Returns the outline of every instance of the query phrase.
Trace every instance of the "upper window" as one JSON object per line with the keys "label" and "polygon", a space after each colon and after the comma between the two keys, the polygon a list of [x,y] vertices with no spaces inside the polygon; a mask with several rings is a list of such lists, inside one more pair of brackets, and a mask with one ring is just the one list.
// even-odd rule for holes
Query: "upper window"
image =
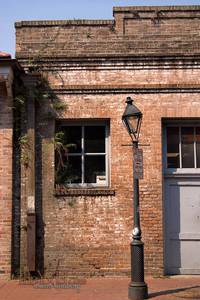
{"label": "upper window", "polygon": [[56,129],[55,162],[55,182],[58,184],[64,184],[73,187],[102,186],[108,185],[108,123],[101,121],[103,122],[71,123],[59,123]]}
{"label": "upper window", "polygon": [[200,126],[169,126],[166,128],[167,150],[167,168],[200,168]]}

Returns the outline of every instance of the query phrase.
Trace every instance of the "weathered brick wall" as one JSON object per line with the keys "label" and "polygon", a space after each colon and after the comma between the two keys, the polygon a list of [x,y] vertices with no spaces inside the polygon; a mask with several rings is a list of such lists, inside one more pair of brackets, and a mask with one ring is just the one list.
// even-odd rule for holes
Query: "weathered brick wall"
{"label": "weathered brick wall", "polygon": [[[56,274],[79,274],[88,276],[92,275],[115,274],[121,274],[126,272],[129,268],[129,238],[132,221],[131,191],[132,187],[127,184],[124,173],[131,173],[131,168],[130,164],[123,164],[124,160],[124,155],[118,150],[122,148],[119,142],[122,133],[125,137],[127,133],[121,131],[121,124],[120,117],[122,107],[118,106],[117,97],[112,98],[113,106],[116,116],[113,117],[112,109],[110,103],[110,95],[98,95],[92,96],[87,95],[83,96],[68,96],[61,97],[67,106],[67,110],[61,114],[65,119],[94,118],[103,118],[110,119],[111,143],[111,186],[116,192],[116,196],[68,196],[54,197],[54,146],[50,142],[54,135],[54,127],[52,121],[48,121],[47,127],[42,124],[42,131],[44,136],[43,143],[43,210],[45,226],[45,243],[44,256],[46,273]],[[79,109],[74,110],[74,104],[78,102]],[[127,149],[123,150],[127,154]]]}
{"label": "weathered brick wall", "polygon": [[[153,14],[155,20],[160,7],[156,14],[151,7],[145,10],[131,8],[131,12],[125,9],[115,13],[116,26],[114,32],[110,22],[103,25],[94,20],[95,25],[80,21],[72,22],[34,22],[17,24],[17,55],[22,64],[27,68],[29,55],[37,54],[44,74],[48,79],[51,87],[56,95],[67,107],[56,115],[58,119],[110,119],[110,188],[115,191],[115,195],[89,196],[65,196],[55,197],[54,184],[54,146],[52,142],[55,131],[55,120],[47,117],[48,103],[39,104],[37,115],[37,129],[41,144],[39,151],[42,156],[40,178],[37,183],[40,187],[39,205],[44,223],[44,262],[45,274],[54,275],[85,275],[124,274],[130,272],[130,253],[129,246],[133,215],[132,206],[132,154],[131,147],[122,145],[130,143],[129,137],[121,122],[121,117],[125,107],[125,96],[132,96],[144,115],[141,131],[141,142],[144,153],[144,179],[140,181],[141,213],[141,223],[145,248],[145,269],[148,274],[163,275],[163,207],[162,146],[162,118],[174,118],[199,117],[200,113],[199,103],[200,99],[199,88],[199,57],[184,58],[186,46],[188,50],[187,54],[191,56],[199,51],[195,44],[198,40],[197,31],[199,27],[199,8],[173,8],[163,9],[165,14],[174,19],[163,18],[159,24],[151,19]],[[194,27],[188,24],[187,30],[180,32],[180,14],[191,22],[194,21]],[[138,26],[134,26],[137,9],[142,16]],[[170,55],[178,52],[183,57],[171,57],[163,56],[166,52]],[[146,31],[153,39],[147,43],[143,35]],[[111,35],[115,35],[117,42],[111,45]],[[104,58],[107,53],[118,58]],[[137,43],[133,42],[133,37],[137,33]],[[44,36],[49,42],[45,47]],[[59,31],[55,41],[53,34]],[[192,48],[190,38],[195,40]],[[26,203],[25,194],[21,202]],[[103,33],[106,45],[102,43]],[[155,58],[158,54],[163,57],[159,59]],[[147,57],[148,52],[155,55]],[[162,36],[163,27],[166,35]],[[174,28],[172,22],[177,22]],[[139,60],[139,54],[144,55]],[[38,167],[41,161],[36,161]],[[52,55],[51,60],[46,58]],[[100,55],[99,59],[93,57]]]}
{"label": "weathered brick wall", "polygon": [[51,57],[79,57],[102,56],[129,56],[129,55],[146,57],[150,55],[159,55],[163,56],[176,55],[190,55],[199,54],[199,50],[200,10],[199,6],[184,6],[182,7],[140,7],[114,8],[114,21],[110,20],[88,20],[46,21],[24,21],[16,23],[17,32],[16,35],[16,49],[17,57],[26,59],[32,57],[33,53],[40,58],[44,56]]}
{"label": "weathered brick wall", "polygon": [[1,83],[0,90],[0,278],[5,279],[10,278],[11,272],[11,233],[12,211],[12,99],[11,95],[7,95],[7,90],[6,83]]}
{"label": "weathered brick wall", "polygon": [[[53,195],[53,169],[52,165],[53,159],[53,147],[49,149],[49,155],[44,154],[44,159],[49,156],[43,169],[44,174],[49,176],[45,181],[47,185],[43,193],[44,197],[45,233],[45,265],[48,271],[58,263],[58,257],[56,253],[60,253],[61,269],[58,264],[58,270],[85,272],[87,274],[99,274],[112,272],[114,268],[116,274],[123,270],[129,270],[129,241],[132,225],[132,167],[131,163],[132,157],[131,149],[121,145],[130,143],[129,138],[121,123],[121,118],[124,108],[125,94],[113,95],[109,93],[97,95],[69,95],[60,97],[67,105],[66,111],[62,113],[62,118],[70,119],[89,118],[110,118],[111,156],[111,187],[116,191],[116,195],[111,197],[69,197],[53,198],[51,203],[49,189],[52,185],[51,195]],[[128,94],[135,98],[137,104],[144,114],[141,136],[141,143],[148,145],[143,147],[144,153],[144,180],[140,181],[141,204],[141,213],[143,236],[145,243],[145,265],[147,273],[157,275],[163,273],[163,221],[162,168],[162,125],[161,118],[186,117],[199,117],[199,94],[182,93],[179,91],[175,93],[168,93]],[[151,76],[146,77],[153,83],[154,71]],[[177,84],[178,77],[174,76],[173,84]],[[86,260],[88,255],[92,261]],[[107,254],[102,257],[102,251]],[[193,104],[188,101],[192,98]],[[99,270],[94,269],[99,265]],[[130,71],[127,71],[127,78]],[[104,268],[108,268],[105,272]]]}

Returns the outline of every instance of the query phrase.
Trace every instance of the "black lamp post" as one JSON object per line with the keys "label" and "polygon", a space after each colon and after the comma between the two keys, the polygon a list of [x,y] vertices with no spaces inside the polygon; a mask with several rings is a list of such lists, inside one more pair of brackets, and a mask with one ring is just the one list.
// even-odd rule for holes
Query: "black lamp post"
{"label": "black lamp post", "polygon": [[[133,238],[130,245],[131,247],[131,281],[129,285],[128,292],[129,299],[134,300],[139,300],[148,298],[148,290],[147,285],[144,281],[144,244],[141,240],[140,216],[139,211],[139,180],[140,176],[137,171],[135,166],[136,162],[134,161],[133,175],[134,195],[133,199],[134,213],[134,227],[132,236]],[[141,124],[142,118],[142,114],[140,110],[133,104],[131,97],[127,97],[126,101],[127,105],[123,115],[122,120],[132,140],[134,160],[135,160],[138,150],[138,143]]]}

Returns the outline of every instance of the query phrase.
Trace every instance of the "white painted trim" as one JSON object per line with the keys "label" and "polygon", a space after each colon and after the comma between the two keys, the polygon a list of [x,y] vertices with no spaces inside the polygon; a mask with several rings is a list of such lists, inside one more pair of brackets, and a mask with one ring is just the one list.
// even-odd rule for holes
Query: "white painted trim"
{"label": "white painted trim", "polygon": [[[80,188],[101,187],[109,187],[110,177],[110,159],[109,161],[110,153],[109,139],[110,135],[110,124],[109,120],[94,120],[88,119],[86,120],[61,120],[60,122],[61,126],[81,126],[81,144],[82,152],[78,153],[68,153],[69,158],[70,157],[81,156],[81,183],[71,184],[66,184],[67,187],[72,188]],[[85,172],[84,168],[85,162],[85,157],[86,155],[91,156],[105,156],[105,174],[106,178],[105,183],[99,184],[101,183],[84,183],[84,178]],[[86,153],[84,152],[85,144],[84,146],[85,132],[85,126],[104,126],[105,128],[105,152],[98,153]]]}
{"label": "white painted trim", "polygon": [[[190,124],[188,120],[186,124],[175,121],[174,124],[172,122],[168,124],[166,121],[163,125],[164,126],[163,130],[164,134],[163,147],[163,156],[164,154],[163,160],[164,164],[164,168],[163,173],[164,171],[164,176],[173,175],[190,175],[199,174],[200,176],[200,168],[197,168],[197,164],[196,145],[196,127],[200,127],[200,119],[199,121],[199,125],[196,121],[195,125],[193,120]],[[179,160],[180,168],[167,168],[167,137],[166,130],[167,132],[167,127],[178,127],[179,129]],[[194,150],[194,168],[182,168],[182,152],[181,133],[181,128],[183,128],[184,127],[193,127],[194,129],[193,133],[194,137],[193,152]]]}
{"label": "white painted trim", "polygon": [[179,164],[181,170],[182,168],[182,151],[181,136],[181,128],[179,125]]}
{"label": "white painted trim", "polygon": [[184,232],[186,233],[175,233],[170,235],[170,240],[176,240],[181,241],[179,240],[183,241],[185,240],[189,241],[193,241],[196,240],[200,241],[200,233],[186,232],[188,233]]}

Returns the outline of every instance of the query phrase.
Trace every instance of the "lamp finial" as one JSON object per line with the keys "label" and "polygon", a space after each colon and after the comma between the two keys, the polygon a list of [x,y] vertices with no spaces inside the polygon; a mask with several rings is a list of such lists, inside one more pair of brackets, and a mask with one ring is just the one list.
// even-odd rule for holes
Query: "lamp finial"
{"label": "lamp finial", "polygon": [[126,103],[128,104],[132,104],[133,102],[133,100],[129,95],[126,99]]}

